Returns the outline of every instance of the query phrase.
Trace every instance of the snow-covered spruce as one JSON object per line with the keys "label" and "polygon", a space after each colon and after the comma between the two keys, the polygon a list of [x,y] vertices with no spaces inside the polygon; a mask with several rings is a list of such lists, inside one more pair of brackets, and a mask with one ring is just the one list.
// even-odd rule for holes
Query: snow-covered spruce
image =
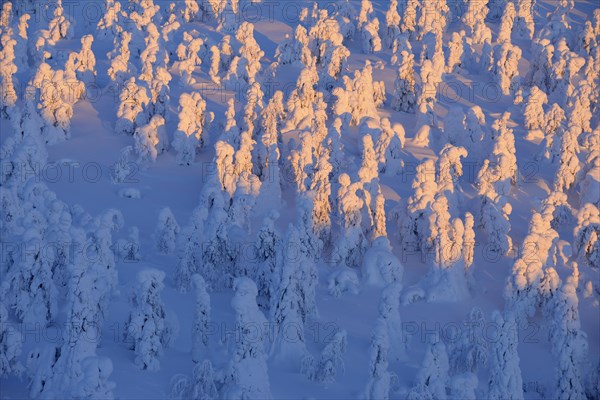
{"label": "snow-covered spruce", "polygon": [[158,218],[158,222],[155,231],[156,246],[159,252],[165,254],[169,254],[174,252],[176,248],[177,238],[180,231],[180,228],[170,208],[168,207],[163,207],[159,213]]}
{"label": "snow-covered spruce", "polygon": [[180,165],[191,165],[195,158],[197,149],[203,147],[207,142],[205,125],[210,122],[205,111],[206,107],[206,103],[198,91],[190,94],[186,93],[181,94],[179,100],[179,120],[177,130],[174,135],[173,147],[177,152],[177,160]]}
{"label": "snow-covered spruce", "polygon": [[9,322],[9,315],[7,310],[3,303],[0,303],[0,376],[4,378],[12,374],[18,375],[23,372],[23,367],[18,359],[21,353],[22,339],[20,332],[19,332],[14,329],[14,325]]}
{"label": "snow-covered spruce", "polygon": [[131,77],[124,85],[119,96],[121,102],[117,114],[117,118],[115,129],[118,133],[122,133],[132,135],[138,126],[143,125],[147,120],[144,111],[150,100],[148,89],[142,84],[137,84],[135,78]]}
{"label": "snow-covered spruce", "polygon": [[207,359],[201,363],[195,364],[191,377],[186,375],[179,374],[174,376],[171,380],[171,390],[170,397],[173,399],[192,399],[215,400],[219,398],[219,394],[217,388],[217,379],[211,361]]}
{"label": "snow-covered spruce", "polygon": [[173,321],[166,312],[161,297],[161,293],[163,288],[164,272],[154,269],[147,269],[139,272],[136,279],[136,286],[131,298],[132,310],[127,321],[124,341],[129,344],[130,349],[136,352],[135,362],[140,368],[155,371],[160,368],[159,358],[163,353],[165,348],[171,344],[177,331]]}
{"label": "snow-covered spruce", "polygon": [[447,398],[446,391],[448,386],[449,376],[449,364],[447,352],[445,344],[438,339],[431,339],[426,351],[422,366],[417,375],[415,391],[422,393],[430,393],[433,398],[442,400]]}
{"label": "snow-covered spruce", "polygon": [[343,357],[347,347],[347,333],[343,330],[338,330],[322,350],[320,358],[315,367],[314,374],[311,378],[319,382],[326,383],[334,383],[336,380],[336,375],[340,372],[342,376],[345,371],[345,365]]}
{"label": "snow-covered spruce", "polygon": [[388,399],[390,394],[391,378],[391,374],[388,370],[389,363],[388,356],[390,341],[387,327],[383,321],[379,319],[376,324],[371,336],[371,344],[369,350],[369,379],[365,391],[364,397],[367,399]]}
{"label": "snow-covered spruce", "polygon": [[590,203],[586,203],[577,214],[577,225],[574,231],[574,247],[579,260],[584,262],[596,268],[600,268],[600,213],[597,207]]}
{"label": "snow-covered spruce", "polygon": [[488,395],[490,399],[499,400],[507,398],[518,399],[523,399],[523,387],[517,347],[518,327],[514,317],[509,313],[503,317],[500,312],[496,311],[491,316],[497,330],[497,340],[492,343],[490,362],[490,368],[491,372],[488,384]]}
{"label": "snow-covered spruce", "polygon": [[140,162],[155,162],[158,154],[168,148],[166,133],[162,130],[165,123],[164,118],[159,115],[155,115],[147,124],[136,128],[133,135],[135,143],[134,148],[135,151],[138,155]]}
{"label": "snow-covered spruce", "polygon": [[265,352],[266,333],[263,328],[267,325],[267,320],[257,306],[256,297],[258,292],[255,284],[250,278],[240,277],[234,281],[235,294],[231,302],[233,308],[236,314],[236,323],[235,328],[239,333],[233,351],[232,357],[225,374],[225,386],[224,390],[227,398],[237,399],[256,398],[268,399],[272,397],[270,387],[267,365],[267,356]]}
{"label": "snow-covered spruce", "polygon": [[195,274],[192,279],[195,290],[196,299],[194,319],[192,334],[192,358],[194,362],[199,363],[206,355],[209,343],[209,330],[211,307],[210,297],[207,291],[207,285],[201,275]]}

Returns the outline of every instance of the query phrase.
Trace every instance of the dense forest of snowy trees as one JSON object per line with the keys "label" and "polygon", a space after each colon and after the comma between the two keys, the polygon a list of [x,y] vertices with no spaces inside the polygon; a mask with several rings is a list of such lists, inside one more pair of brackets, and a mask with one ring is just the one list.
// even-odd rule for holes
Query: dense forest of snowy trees
{"label": "dense forest of snowy trees", "polygon": [[[67,1],[4,0],[0,17],[0,245],[0,391],[2,398],[103,399],[155,396],[185,399],[264,399],[286,397],[391,399],[600,399],[600,347],[600,8],[590,2],[567,0],[343,0],[277,3],[248,0],[100,0],[75,6]],[[77,186],[64,165],[73,165],[85,153],[100,172],[95,186]],[[522,326],[539,328],[534,345],[528,344]],[[438,327],[425,333],[415,331],[416,320]],[[452,337],[438,325],[446,321],[459,327]],[[77,18],[92,3],[98,17]],[[292,5],[298,18],[289,22]]]}

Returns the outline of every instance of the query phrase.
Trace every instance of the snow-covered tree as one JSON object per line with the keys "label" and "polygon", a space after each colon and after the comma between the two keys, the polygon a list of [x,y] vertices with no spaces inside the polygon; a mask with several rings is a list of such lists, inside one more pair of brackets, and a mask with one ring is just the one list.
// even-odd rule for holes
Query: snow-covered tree
{"label": "snow-covered tree", "polygon": [[502,14],[497,39],[496,38],[497,43],[502,43],[511,42],[511,38],[514,24],[517,16],[514,3],[506,0]]}
{"label": "snow-covered tree", "polygon": [[381,133],[376,142],[375,147],[375,151],[379,161],[379,173],[386,173],[393,176],[401,174],[404,164],[402,157],[402,150],[404,147],[406,139],[405,136],[405,130],[402,124],[394,124],[392,127],[388,118],[382,118],[381,123]]}
{"label": "snow-covered tree", "polygon": [[439,49],[435,50],[440,52],[442,35],[446,28],[450,10],[446,1],[437,1],[425,0],[421,2],[417,15],[418,16],[417,25],[417,39],[425,39],[426,37],[435,38],[436,46]]}
{"label": "snow-covered tree", "polygon": [[[374,180],[378,179],[379,173],[378,162],[374,147],[373,137],[369,134],[363,134],[362,138],[361,155],[361,166],[358,172],[359,178],[363,184],[370,184]],[[361,124],[361,132],[367,126],[362,124]]]}
{"label": "snow-covered tree", "polygon": [[518,64],[523,52],[518,46],[514,45],[507,41],[497,45],[494,48],[494,63],[492,66],[492,71],[495,75],[502,92],[505,95],[513,94],[518,75]]}
{"label": "snow-covered tree", "polygon": [[48,26],[48,30],[43,33],[47,36],[48,41],[51,45],[55,45],[59,40],[64,39],[68,39],[72,37],[74,30],[70,20],[64,13],[64,9],[62,4],[62,0],[56,2],[53,13],[53,18],[49,21]]}
{"label": "snow-covered tree", "polygon": [[177,239],[180,229],[175,217],[169,207],[163,207],[159,213],[157,226],[155,230],[155,234],[156,244],[158,251],[164,254],[170,254],[175,251]]}
{"label": "snow-covered tree", "polygon": [[509,234],[511,227],[509,217],[512,212],[512,206],[506,196],[496,195],[493,197],[484,196],[482,200],[482,205],[480,213],[480,224],[488,235],[490,250],[505,255],[512,249],[512,240]]}
{"label": "snow-covered tree", "polygon": [[[207,218],[208,210],[203,207],[197,207],[193,212],[187,225],[182,230],[180,236],[180,242],[178,245],[178,260],[174,278],[175,286],[179,291],[184,292],[190,288],[193,274],[199,272],[201,267],[203,254],[202,250],[203,234],[202,234]],[[211,279],[210,283],[212,284],[212,276],[206,278]]]}
{"label": "snow-covered tree", "polygon": [[95,77],[96,73],[96,59],[93,51],[91,47],[94,39],[92,35],[84,35],[81,39],[81,49],[77,55],[77,61],[76,70],[81,79],[85,82],[89,82]]}
{"label": "snow-covered tree", "polygon": [[107,0],[104,12],[100,17],[97,24],[97,28],[100,38],[105,39],[111,38],[114,39],[119,34],[123,32],[123,28],[120,22],[126,15],[121,9],[121,4],[119,1]]}
{"label": "snow-covered tree", "polygon": [[294,184],[298,193],[302,193],[306,191],[308,182],[309,175],[312,175],[313,161],[313,137],[310,133],[305,131],[300,134],[300,142],[296,148],[291,149],[288,158],[288,164],[291,171]]}
{"label": "snow-covered tree", "polygon": [[283,244],[281,236],[275,226],[275,221],[279,218],[279,214],[274,210],[269,216],[265,218],[257,236],[256,245],[256,269],[254,279],[257,285],[258,293],[257,301],[261,307],[269,308],[272,301],[278,289],[279,281],[279,274],[277,271],[278,266],[281,265]]}
{"label": "snow-covered tree", "polygon": [[5,28],[9,27],[12,22],[13,14],[13,7],[11,2],[7,2],[3,4],[2,9],[0,13],[0,28]]}
{"label": "snow-covered tree", "polygon": [[331,241],[331,202],[330,204],[331,190],[330,175],[333,169],[329,161],[329,149],[325,149],[317,161],[314,171],[313,178],[309,188],[312,194],[313,205],[312,208],[312,221],[313,233],[322,241],[323,245],[328,245]]}
{"label": "snow-covered tree", "polygon": [[339,33],[336,32],[326,41],[325,50],[320,61],[324,67],[324,71],[320,76],[320,85],[329,91],[339,83],[343,74],[347,68],[347,61],[350,55],[350,51],[343,44],[343,36]]}
{"label": "snow-covered tree", "polygon": [[[555,53],[555,49],[548,39],[537,39],[532,42],[531,68],[527,78],[527,82],[540,88],[545,91],[550,93],[556,85],[564,72],[564,65],[562,65],[559,72],[558,66],[553,65],[553,60]],[[556,80],[557,82],[552,83],[552,80]]]}
{"label": "snow-covered tree", "polygon": [[215,380],[212,364],[209,360],[204,360],[201,364],[197,364],[194,368],[190,394],[192,399],[214,400],[218,399],[218,392],[215,384],[216,378]]}
{"label": "snow-covered tree", "polygon": [[439,152],[439,157],[437,161],[437,176],[438,192],[447,194],[450,208],[453,212],[457,206],[456,201],[455,186],[463,173],[462,163],[461,160],[469,155],[464,147],[457,147],[447,143]]}
{"label": "snow-covered tree", "polygon": [[[80,368],[79,364],[86,357],[93,357],[99,343],[103,324],[107,315],[109,302],[116,285],[116,271],[111,271],[110,265],[106,265],[107,262],[114,265],[114,257],[110,248],[112,244],[110,226],[102,225],[91,236],[91,240],[86,245],[85,255],[77,255],[70,269],[70,276],[68,284],[67,309],[68,331],[70,343],[66,344],[65,353],[68,349],[71,354],[65,354],[68,369],[67,373],[70,381],[76,380]],[[82,230],[76,237],[78,241],[82,239],[83,233]],[[112,217],[108,213],[105,217]]]}
{"label": "snow-covered tree", "polygon": [[358,15],[358,19],[357,24],[359,32],[369,21],[373,17],[374,11],[373,5],[371,0],[361,0],[360,9]]}
{"label": "snow-covered tree", "polygon": [[225,117],[226,121],[223,127],[223,131],[222,140],[236,147],[239,147],[240,138],[241,134],[241,128],[238,126],[236,118],[235,102],[235,98],[230,98],[227,102],[227,109],[225,113]]}
{"label": "snow-covered tree", "polygon": [[543,148],[538,157],[549,161],[553,163],[560,157],[560,150],[559,145],[561,141],[559,136],[564,132],[563,123],[565,120],[565,112],[557,103],[553,103],[545,116],[546,123],[543,129],[545,136],[542,144]]}
{"label": "snow-covered tree", "polygon": [[211,117],[206,114],[206,103],[198,91],[190,94],[186,93],[182,93],[179,100],[179,112],[178,116],[179,120],[177,130],[174,135],[173,146],[177,152],[177,160],[180,165],[191,165],[195,158],[197,148],[205,145],[206,141],[206,126],[210,121]]}
{"label": "snow-covered tree", "polygon": [[[74,63],[67,63],[64,70],[54,70],[48,63],[41,63],[38,68],[30,84],[29,93],[35,93],[39,101],[40,114],[45,124],[43,127],[43,133],[47,143],[55,143],[70,138],[70,126],[73,113],[73,105],[84,95],[85,85],[75,77]],[[71,56],[71,61],[75,58]]]}
{"label": "snow-covered tree", "polygon": [[600,267],[600,213],[597,207],[590,203],[587,203],[582,206],[577,215],[577,225],[574,230],[574,249],[579,260],[591,266],[598,268]]}
{"label": "snow-covered tree", "polygon": [[393,108],[397,110],[407,112],[411,112],[415,110],[417,100],[415,90],[414,67],[414,56],[409,52],[405,50],[400,53],[400,57],[398,59],[398,70],[394,85],[394,91],[395,95]]}
{"label": "snow-covered tree", "polygon": [[251,279],[244,277],[235,278],[234,285],[235,294],[231,302],[236,314],[236,336],[234,353],[226,372],[225,381],[226,386],[225,390],[228,398],[236,398],[240,399],[251,398],[258,398],[267,399],[271,398],[270,386],[265,351],[266,332],[264,330],[267,320],[257,306],[256,297],[258,292],[255,284]]}
{"label": "snow-covered tree", "polygon": [[255,82],[248,86],[245,91],[245,97],[244,114],[241,123],[241,128],[243,132],[247,132],[254,140],[255,136],[255,123],[259,118],[265,106],[263,100],[264,94],[259,83]]}
{"label": "snow-covered tree", "polygon": [[471,271],[470,267],[473,265],[474,259],[474,249],[476,244],[475,239],[474,224],[475,224],[473,215],[469,212],[466,212],[464,220],[463,253],[463,257],[466,269],[468,274],[470,275]]}
{"label": "snow-covered tree", "polygon": [[390,346],[390,340],[387,327],[384,321],[379,318],[371,336],[371,344],[369,350],[369,378],[365,392],[365,398],[374,400],[377,399],[388,399],[390,394],[391,379],[391,375],[388,369],[389,363],[388,358],[388,354]]}
{"label": "snow-covered tree", "polygon": [[[437,100],[437,92],[444,66],[440,69],[437,68],[430,59],[424,60],[420,71],[421,85],[416,102],[422,123],[419,125],[429,125],[433,126],[437,125],[433,111],[433,108]],[[428,145],[428,138],[422,138],[417,134],[418,141],[423,145]]]}
{"label": "snow-covered tree", "polygon": [[535,0],[518,0],[516,3],[516,16],[514,29],[516,29],[518,33],[521,37],[525,37],[530,39],[534,37],[533,36],[535,31],[535,25],[533,15],[533,11]]}
{"label": "snow-covered tree", "polygon": [[141,162],[153,161],[152,162],[156,161],[162,141],[163,149],[165,145],[166,135],[160,132],[165,123],[164,117],[155,114],[149,122],[150,123],[137,127],[134,132],[135,147],[134,148]]}
{"label": "snow-covered tree", "polygon": [[235,183],[236,179],[233,160],[234,152],[235,152],[233,146],[223,141],[218,141],[215,145],[215,163],[216,165],[218,178],[221,185],[221,189],[224,190],[232,196],[235,191]]}
{"label": "snow-covered tree", "polygon": [[361,31],[362,39],[362,49],[363,53],[368,54],[375,53],[381,51],[382,47],[381,39],[379,36],[379,22],[378,18],[373,18],[364,24]]}
{"label": "snow-covered tree", "polygon": [[261,180],[264,183],[274,186],[275,192],[280,191],[279,183],[279,167],[278,163],[280,156],[278,145],[280,141],[280,131],[284,117],[283,94],[281,91],[277,91],[269,101],[267,105],[261,112],[260,118],[261,122],[260,132],[261,136],[257,143],[255,150],[255,161],[253,162],[255,169],[255,173]]}
{"label": "snow-covered tree", "polygon": [[309,44],[309,39],[307,30],[302,25],[298,25],[295,30],[293,39],[288,37],[278,45],[275,56],[281,65],[297,63],[299,62],[303,65],[308,65],[312,59],[312,55],[308,46]]}
{"label": "snow-covered tree", "polygon": [[340,297],[344,292],[348,292],[354,294],[358,294],[359,280],[358,276],[355,271],[348,268],[341,268],[331,273],[328,279],[328,291],[331,296],[336,297]]}
{"label": "snow-covered tree", "polygon": [[[85,247],[84,251],[76,251],[68,268],[69,276],[66,308],[65,339],[57,346],[51,346],[41,353],[36,349],[31,353],[28,367],[31,373],[31,396],[54,398],[74,397],[83,391],[93,393],[97,391],[109,393],[112,386],[107,380],[111,367],[103,363],[96,371],[90,370],[88,360],[96,356],[96,348],[99,342],[103,323],[106,317],[110,296],[117,287],[115,264],[111,248],[112,242],[111,233],[116,231],[122,224],[122,216],[117,210],[109,210],[90,221],[87,241],[84,229],[75,228],[71,231],[74,242]],[[106,374],[99,373],[102,368]]]}
{"label": "snow-covered tree", "polygon": [[3,47],[0,53],[0,113],[3,117],[7,116],[7,109],[15,106],[17,99],[17,92],[15,88],[16,79],[14,76],[19,69],[15,63],[15,48],[17,44],[16,40],[12,39],[8,32],[6,32],[1,36]]}
{"label": "snow-covered tree", "polygon": [[518,338],[518,327],[515,320],[510,313],[504,317],[496,310],[491,316],[497,330],[497,337],[492,343],[490,362],[490,370],[491,372],[488,384],[488,395],[490,399],[499,400],[507,398],[516,399],[523,399],[523,388],[519,358],[517,350]]}
{"label": "snow-covered tree", "polygon": [[591,109],[592,105],[591,99],[593,98],[592,91],[592,87],[587,80],[581,80],[573,89],[568,98],[567,103],[569,106],[567,110],[569,118],[573,125],[584,131],[592,131],[590,123],[592,117]]}
{"label": "snow-covered tree", "polygon": [[400,28],[403,33],[408,33],[412,39],[414,37],[416,30],[418,11],[417,11],[420,7],[420,2],[417,0],[408,0],[402,3],[403,11]]}
{"label": "snow-covered tree", "polygon": [[492,125],[493,145],[492,151],[488,159],[486,159],[477,176],[477,182],[478,194],[482,196],[486,196],[493,199],[496,193],[503,196],[509,195],[512,187],[516,185],[517,181],[517,161],[514,140],[513,130],[508,128],[507,124],[510,118],[510,113],[504,113],[501,118],[497,119]]}
{"label": "snow-covered tree", "polygon": [[108,56],[111,60],[110,65],[107,72],[112,81],[119,85],[126,84],[131,76],[137,72],[137,70],[131,60],[131,55],[130,44],[132,40],[132,33],[124,31],[120,33],[120,42],[115,39],[115,48],[112,53],[109,53]]}
{"label": "snow-covered tree", "polygon": [[29,41],[29,37],[27,31],[29,27],[29,21],[32,17],[28,14],[24,14],[19,17],[19,21],[17,26],[15,39],[17,43],[16,42],[15,49],[16,63],[18,68],[22,70],[29,65],[29,56],[27,48]]}
{"label": "snow-covered tree", "polygon": [[469,1],[465,12],[462,17],[462,21],[468,29],[467,34],[471,37],[474,44],[482,44],[486,42],[491,42],[491,30],[485,25],[485,20],[489,11],[488,4],[488,0],[481,1]]}
{"label": "snow-covered tree", "polygon": [[315,64],[311,63],[310,65],[303,68],[298,77],[295,88],[289,95],[286,106],[288,118],[286,124],[286,129],[301,129],[303,124],[307,124],[311,123],[314,112],[313,106],[317,98],[317,91],[314,89],[318,81],[318,75]]}
{"label": "snow-covered tree", "polygon": [[170,100],[169,91],[169,82],[171,81],[172,77],[166,68],[162,66],[158,66],[152,75],[152,79],[148,79],[149,83],[151,97],[149,103],[147,112],[149,117],[156,115],[162,116],[165,119],[169,105]]}
{"label": "snow-covered tree", "polygon": [[403,273],[403,267],[400,261],[392,252],[392,248],[388,239],[382,236],[375,239],[370,247],[365,254],[363,262],[363,266],[362,270],[368,284],[382,287],[395,282],[401,282]]}
{"label": "snow-covered tree", "polygon": [[398,0],[391,0],[387,11],[385,17],[385,22],[384,43],[387,48],[392,48],[394,41],[399,34],[400,36],[400,23],[401,19],[400,15],[398,11]]}
{"label": "snow-covered tree", "polygon": [[355,70],[353,78],[348,77],[344,77],[344,87],[335,87],[332,93],[335,97],[335,101],[333,105],[333,111],[335,115],[349,121],[354,125],[359,125],[364,117],[370,117],[376,120],[380,119],[376,108],[381,105],[385,99],[385,87],[383,81],[373,81],[373,68],[370,61],[366,60],[363,70]]}
{"label": "snow-covered tree", "polygon": [[538,299],[540,283],[544,275],[543,270],[545,266],[556,265],[555,255],[557,247],[558,233],[551,227],[552,214],[534,211],[529,224],[528,233],[523,242],[519,256],[513,266],[511,274],[507,281],[505,296],[507,303],[507,312],[514,313],[515,319],[520,323],[528,316],[532,316],[535,312],[538,303]]}
{"label": "snow-covered tree", "polygon": [[428,209],[433,201],[437,192],[436,173],[435,161],[427,159],[416,167],[415,176],[412,186],[415,192],[407,201],[407,217],[403,220],[400,234],[404,248],[410,247],[416,250],[420,250],[424,253],[426,252],[427,244],[426,234],[428,214]]}
{"label": "snow-covered tree", "polygon": [[126,323],[125,340],[136,354],[135,362],[140,368],[155,371],[160,367],[159,357],[163,354],[165,348],[171,344],[176,332],[175,325],[166,312],[161,297],[161,293],[163,288],[164,272],[154,269],[146,269],[139,272],[137,276],[135,289],[131,298],[133,308]]}
{"label": "snow-covered tree", "polygon": [[11,324],[8,317],[9,317],[8,312],[3,303],[0,303],[0,377],[4,378],[12,374],[21,375],[23,368],[19,360],[19,357],[21,352],[22,338],[16,324]]}
{"label": "snow-covered tree", "polygon": [[195,274],[192,279],[196,294],[196,300],[194,318],[194,322],[192,332],[192,358],[194,362],[199,363],[206,354],[205,353],[209,343],[209,329],[211,306],[210,297],[207,291],[207,285],[201,275]]}
{"label": "snow-covered tree", "polygon": [[523,113],[525,121],[525,125],[527,129],[532,130],[539,129],[544,126],[544,119],[545,113],[543,107],[548,102],[547,95],[540,89],[536,86],[533,86],[527,99]]}
{"label": "snow-covered tree", "polygon": [[442,341],[432,339],[427,348],[422,366],[417,376],[416,380],[417,386],[425,386],[435,399],[443,400],[447,398],[446,391],[449,378],[449,362],[446,347]]}
{"label": "snow-covered tree", "polygon": [[135,174],[137,166],[131,159],[131,155],[133,152],[133,146],[126,146],[120,150],[120,155],[119,159],[115,162],[111,169],[111,176],[113,183],[119,183],[128,182],[128,179],[132,177],[133,174]]}
{"label": "snow-covered tree", "polygon": [[190,33],[184,32],[183,35],[183,41],[177,46],[177,54],[179,61],[179,70],[182,77],[182,84],[187,85],[192,85],[197,82],[193,76],[193,74],[196,68],[202,64],[202,59],[199,53],[205,44],[203,38],[199,37],[193,37]]}
{"label": "snow-covered tree", "polygon": [[217,400],[219,397],[217,387],[217,382],[211,361],[207,359],[200,363],[195,364],[191,377],[181,374],[175,375],[171,380],[171,398],[180,400],[187,399]]}
{"label": "snow-covered tree", "polygon": [[221,2],[210,0],[209,3],[212,7],[215,17],[219,22],[218,29],[228,33],[235,32],[241,21],[239,0],[226,0]]}
{"label": "snow-covered tree", "polygon": [[26,324],[37,324],[45,326],[54,321],[58,313],[58,290],[52,278],[52,272],[49,257],[43,255],[47,245],[42,232],[47,229],[47,222],[45,216],[38,210],[33,208],[28,210],[28,215],[23,222],[25,231],[20,240],[26,251],[22,251],[20,256],[9,270],[3,283],[3,299],[7,300],[7,305],[13,308],[18,318]]}
{"label": "snow-covered tree", "polygon": [[221,83],[221,78],[219,74],[221,62],[221,56],[219,48],[213,44],[210,49],[210,65],[209,76],[212,82],[218,85]]}
{"label": "snow-covered tree", "polygon": [[279,286],[271,300],[271,321],[278,327],[271,351],[272,356],[280,363],[299,367],[301,361],[307,354],[305,340],[304,325],[308,310],[302,294],[302,287],[305,283],[302,279],[302,264],[307,261],[300,249],[300,236],[296,228],[290,226],[287,234],[283,257],[283,267],[279,281]]}
{"label": "snow-covered tree", "polygon": [[113,370],[113,363],[109,357],[91,356],[81,360],[82,377],[75,385],[73,394],[74,398],[99,399],[111,400],[114,398],[113,391],[117,384],[109,380]]}
{"label": "snow-covered tree", "polygon": [[449,52],[447,57],[446,66],[446,72],[450,73],[454,73],[458,71],[461,66],[464,49],[463,47],[465,31],[461,31],[459,32],[453,32],[451,41],[448,44]]}
{"label": "snow-covered tree", "polygon": [[477,374],[478,369],[487,365],[488,355],[488,342],[485,331],[486,327],[486,322],[482,310],[475,306],[469,313],[463,324],[466,328],[459,339],[452,344],[449,353],[449,359],[451,371],[455,374],[459,374],[467,372]]}
{"label": "snow-covered tree", "polygon": [[224,83],[232,87],[239,87],[244,89],[249,85],[256,83],[256,78],[261,68],[260,60],[264,56],[264,52],[260,48],[254,37],[254,24],[244,21],[237,29],[235,36],[237,41],[240,45],[238,53],[231,61]]}
{"label": "snow-covered tree", "polygon": [[465,135],[465,140],[460,144],[467,149],[468,153],[474,155],[481,154],[485,151],[484,147],[486,139],[489,135],[485,115],[481,107],[476,105],[469,108],[466,114],[465,121],[466,132]]}
{"label": "snow-covered tree", "polygon": [[[238,274],[236,267],[236,261],[239,255],[239,247],[231,240],[241,240],[240,235],[247,235],[246,231],[241,227],[238,216],[230,216],[225,203],[226,199],[223,192],[213,187],[203,201],[198,214],[193,222],[195,234],[190,243],[199,240],[204,244],[199,247],[193,245],[190,256],[193,261],[192,268],[196,268],[213,288],[230,287],[234,275]],[[245,216],[243,204],[246,200],[240,199],[242,207],[236,208],[242,211],[239,215],[242,220]],[[201,262],[196,259],[199,250]],[[246,197],[242,190],[239,195]]]}
{"label": "snow-covered tree", "polygon": [[553,352],[558,357],[558,365],[556,371],[556,388],[554,394],[555,398],[563,399],[578,398],[585,398],[582,372],[583,360],[588,350],[587,335],[581,330],[579,317],[576,287],[577,283],[570,280],[564,283],[558,294],[555,305],[555,312],[552,342]]}
{"label": "snow-covered tree", "polygon": [[360,265],[368,243],[362,228],[363,224],[363,215],[362,211],[365,204],[364,200],[357,195],[358,190],[363,188],[361,182],[351,183],[350,177],[344,173],[339,176],[339,181],[340,187],[337,194],[337,202],[338,208],[337,212],[341,220],[340,225],[343,229],[343,233],[338,240],[337,251],[333,256],[350,267],[356,267]]}
{"label": "snow-covered tree", "polygon": [[578,155],[580,151],[580,147],[577,139],[582,132],[580,127],[576,125],[570,125],[563,133],[561,137],[560,150],[560,163],[559,168],[555,171],[553,190],[559,192],[566,192],[572,187],[581,168],[581,162]]}
{"label": "snow-covered tree", "polygon": [[401,52],[406,51],[412,54],[412,46],[406,33],[399,33],[394,39],[392,46],[392,50],[391,65],[394,66],[398,65],[400,58]]}
{"label": "snow-covered tree", "polygon": [[347,347],[347,333],[343,330],[338,330],[322,350],[320,358],[316,366],[315,378],[318,382],[329,383],[334,383],[339,369],[344,374],[345,369],[343,357]]}
{"label": "snow-covered tree", "polygon": [[461,219],[451,218],[448,199],[443,192],[438,192],[430,206],[428,216],[421,227],[422,231],[420,239],[421,243],[421,251],[425,251],[426,259],[430,266],[430,271],[424,279],[424,284],[428,289],[428,301],[454,301],[458,299],[467,297],[469,293],[462,256],[464,225]]}
{"label": "snow-covered tree", "polygon": [[117,121],[114,129],[119,133],[123,133],[132,135],[139,125],[143,125],[146,121],[144,110],[150,101],[149,92],[145,86],[136,84],[135,78],[131,77],[124,85],[119,96],[120,102],[119,108],[117,112]]}
{"label": "snow-covered tree", "polygon": [[391,283],[384,288],[379,305],[379,320],[383,321],[388,331],[388,336],[390,340],[389,354],[391,358],[397,360],[404,356],[406,349],[405,338],[403,337],[400,314],[400,295],[402,287],[399,281]]}

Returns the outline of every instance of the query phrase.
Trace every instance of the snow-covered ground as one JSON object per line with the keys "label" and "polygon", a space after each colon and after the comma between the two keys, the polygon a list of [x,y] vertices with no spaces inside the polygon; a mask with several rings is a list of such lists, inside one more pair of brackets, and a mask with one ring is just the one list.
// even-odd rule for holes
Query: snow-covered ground
{"label": "snow-covered ground", "polygon": [[52,1],[15,0],[3,3],[0,31],[1,135],[0,398],[250,398],[539,399],[600,397],[600,112],[600,9],[594,1],[507,0],[293,1],[208,0]]}

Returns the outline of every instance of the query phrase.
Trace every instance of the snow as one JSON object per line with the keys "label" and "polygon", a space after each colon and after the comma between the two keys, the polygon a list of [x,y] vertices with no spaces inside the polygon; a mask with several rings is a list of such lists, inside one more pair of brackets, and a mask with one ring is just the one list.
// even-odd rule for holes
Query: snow
{"label": "snow", "polygon": [[0,398],[204,398],[539,399],[600,397],[600,284],[600,90],[600,8],[591,1],[497,0],[460,2],[440,0],[361,0],[261,2],[246,0],[125,1],[109,0],[38,2],[4,1],[0,17]]}

